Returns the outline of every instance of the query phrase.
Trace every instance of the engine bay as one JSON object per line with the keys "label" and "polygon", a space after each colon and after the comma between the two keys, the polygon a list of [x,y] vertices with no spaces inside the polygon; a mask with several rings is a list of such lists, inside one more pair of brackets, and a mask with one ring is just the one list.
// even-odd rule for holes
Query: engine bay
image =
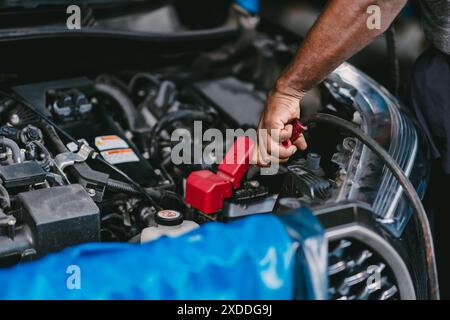
{"label": "engine bay", "polygon": [[[426,140],[399,95],[380,79],[387,77],[385,70],[368,71],[353,60],[342,64],[305,95],[300,106],[301,117],[292,121],[294,138],[303,133],[308,146],[305,151],[297,150],[286,163],[261,167],[252,162],[252,153],[259,142],[258,126],[269,92],[297,52],[299,36],[264,16],[245,15],[234,7],[227,21],[206,26],[194,21],[184,21],[180,6],[199,11],[181,1],[141,4],[128,2],[115,5],[86,6],[87,19],[82,21],[82,30],[66,30],[64,10],[51,21],[37,19],[24,29],[3,29],[0,83],[0,268],[7,279],[10,271],[28,267],[31,271],[53,259],[72,264],[72,253],[84,255],[88,261],[102,260],[101,250],[125,248],[121,258],[127,271],[140,263],[134,263],[128,248],[143,252],[146,266],[175,265],[185,273],[184,258],[188,256],[197,275],[205,276],[196,267],[201,258],[217,259],[200,245],[198,256],[192,255],[185,240],[208,234],[203,240],[213,252],[221,251],[233,256],[230,243],[234,242],[238,251],[248,257],[253,245],[265,243],[270,251],[276,240],[264,235],[274,235],[273,223],[260,228],[249,222],[252,242],[245,242],[239,229],[241,224],[260,219],[282,221],[281,229],[300,247],[301,227],[289,218],[308,212],[323,237],[321,263],[311,261],[312,270],[320,270],[328,298],[337,300],[372,299],[426,299],[437,294],[437,281],[431,235],[427,215],[432,222],[434,214],[420,205],[427,191],[431,168],[426,156]],[[148,257],[144,249],[173,241],[182,244]],[[222,270],[213,275],[220,282],[233,273]],[[201,12],[213,20],[219,18],[209,11]],[[93,270],[103,270],[100,264],[92,264]],[[113,269],[121,274],[120,262]],[[364,64],[377,65],[369,58]],[[30,51],[42,53],[31,58]],[[240,281],[230,292],[242,287]]]}
{"label": "engine bay", "polygon": [[[208,142],[196,137],[195,124],[201,124],[203,131],[213,128],[225,133],[229,129],[245,130],[256,127],[259,115],[264,106],[266,92],[247,80],[231,75],[214,78],[181,72],[139,73],[131,74],[101,75],[94,79],[86,77],[15,86],[11,95],[1,100],[1,143],[2,214],[0,255],[3,266],[40,256],[77,243],[99,241],[139,242],[155,238],[151,231],[161,225],[189,225],[188,229],[209,221],[227,221],[252,214],[276,212],[280,199],[294,196],[310,206],[325,204],[339,192],[346,155],[352,154],[355,141],[340,134],[322,140],[320,127],[310,129],[306,135],[315,135],[314,144],[305,152],[298,152],[286,166],[281,166],[275,174],[264,175],[256,165],[251,166],[242,181],[223,202],[223,206],[217,212],[206,214],[192,207],[185,201],[186,181],[191,173],[202,170],[216,172],[221,159],[213,151],[208,151]],[[191,160],[175,165],[171,159],[172,151],[178,142],[171,138],[175,130],[181,128],[193,134],[187,142],[193,147],[201,145],[202,152],[199,160],[195,151],[182,156]],[[224,145],[224,155],[230,147],[237,136]],[[92,154],[100,155],[103,161],[93,158]]]}

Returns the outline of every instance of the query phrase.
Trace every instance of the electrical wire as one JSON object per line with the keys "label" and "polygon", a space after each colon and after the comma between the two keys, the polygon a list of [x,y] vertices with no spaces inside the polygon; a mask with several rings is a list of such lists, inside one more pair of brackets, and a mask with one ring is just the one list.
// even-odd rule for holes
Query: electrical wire
{"label": "electrical wire", "polygon": [[95,157],[93,158],[95,159],[109,168],[121,176],[137,189],[149,202],[152,206],[153,206],[158,210],[162,210],[162,207],[158,205],[151,195],[138,183],[136,182],[125,173],[115,166],[111,164],[104,159],[97,153]]}
{"label": "electrical wire", "polygon": [[403,171],[387,151],[372,138],[365,133],[356,125],[351,122],[329,114],[320,113],[310,116],[302,117],[302,122],[306,125],[313,123],[325,123],[344,130],[360,140],[365,145],[381,159],[387,167],[397,179],[402,187],[413,208],[419,222],[422,235],[425,247],[425,252],[427,267],[427,275],[429,286],[429,294],[431,299],[439,300],[439,287],[433,240],[431,230],[426,211],[423,206],[422,202],[415,189]]}
{"label": "electrical wire", "polygon": [[202,212],[197,210],[196,213],[200,216],[204,218],[204,219],[209,221],[212,222],[216,222],[216,220],[210,216]]}

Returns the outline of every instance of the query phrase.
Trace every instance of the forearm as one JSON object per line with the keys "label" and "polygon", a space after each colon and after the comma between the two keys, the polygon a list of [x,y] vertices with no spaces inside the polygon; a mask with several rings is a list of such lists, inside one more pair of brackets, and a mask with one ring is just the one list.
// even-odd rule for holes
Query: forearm
{"label": "forearm", "polygon": [[[300,97],[302,93],[310,89],[321,81],[338,66],[371,42],[388,28],[407,0],[381,0],[377,1],[371,0],[331,0],[308,34],[298,51],[294,59],[278,80],[276,88],[283,93]],[[378,5],[381,10],[381,28],[370,30],[367,25],[368,14],[366,9],[371,5]]]}

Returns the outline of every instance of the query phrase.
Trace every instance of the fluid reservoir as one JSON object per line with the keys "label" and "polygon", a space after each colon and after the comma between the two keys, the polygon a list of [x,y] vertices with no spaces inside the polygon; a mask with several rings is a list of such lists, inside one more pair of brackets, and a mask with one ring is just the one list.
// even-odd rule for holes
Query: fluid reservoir
{"label": "fluid reservoir", "polygon": [[194,229],[199,227],[199,225],[193,221],[183,220],[183,216],[180,212],[173,210],[162,210],[157,212],[155,216],[156,227],[149,227],[144,229],[141,234],[141,243],[148,242],[158,239],[163,236],[173,237],[177,237],[186,233]]}

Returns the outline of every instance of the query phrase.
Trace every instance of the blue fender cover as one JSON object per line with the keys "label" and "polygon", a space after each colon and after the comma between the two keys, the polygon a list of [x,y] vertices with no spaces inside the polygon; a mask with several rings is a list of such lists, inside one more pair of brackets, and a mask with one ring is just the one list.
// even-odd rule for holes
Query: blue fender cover
{"label": "blue fender cover", "polygon": [[328,242],[325,236],[323,227],[309,209],[303,208],[290,213],[285,214],[280,217],[284,224],[290,237],[300,247],[296,252],[294,274],[295,290],[294,295],[294,299],[301,300],[324,300],[328,298]]}
{"label": "blue fender cover", "polygon": [[[288,220],[288,228],[279,217],[271,215],[258,215],[226,224],[218,223],[209,223],[178,238],[163,238],[143,245],[122,243],[94,243],[75,246],[47,256],[35,261],[0,270],[0,299],[291,299],[295,297],[307,299],[323,298],[326,291],[321,291],[326,272],[321,274],[311,270],[321,270],[322,266],[307,266],[308,263],[324,263],[318,259],[309,259],[312,251],[316,250],[320,243],[316,243],[304,253],[300,253],[303,247],[302,242],[309,241],[308,246],[320,239],[323,243],[323,232],[317,220],[309,210],[300,209],[304,211],[295,220],[298,226],[306,229],[297,232],[303,234],[301,242],[289,235],[288,230],[296,227]],[[301,286],[295,289],[299,278]],[[307,279],[311,276],[322,279]]]}

